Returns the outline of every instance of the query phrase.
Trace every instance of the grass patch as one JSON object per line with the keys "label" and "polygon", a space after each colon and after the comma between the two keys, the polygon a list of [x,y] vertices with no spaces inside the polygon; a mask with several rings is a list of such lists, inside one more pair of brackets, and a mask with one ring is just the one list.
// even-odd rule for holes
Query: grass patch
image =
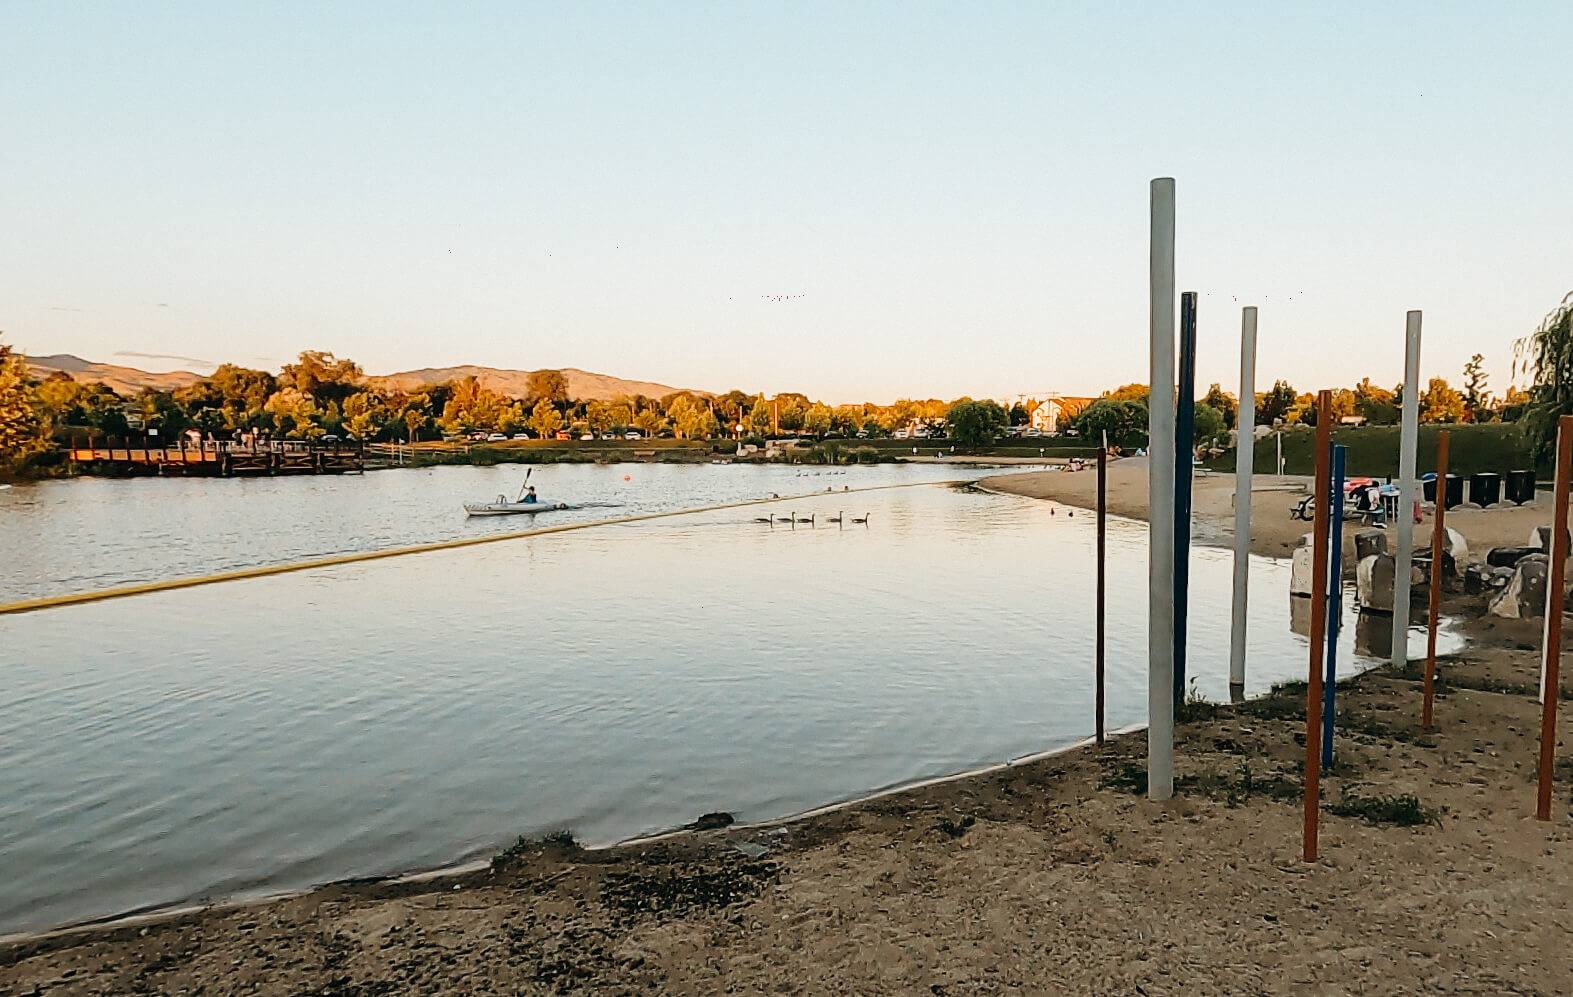
{"label": "grass patch", "polygon": [[964,816],[959,820],[953,820],[949,817],[943,818],[938,822],[938,830],[951,838],[959,838],[966,834],[976,823],[975,817],[969,814]]}
{"label": "grass patch", "polygon": [[[1209,799],[1221,800],[1231,807],[1242,805],[1254,797],[1263,797],[1274,800],[1289,801],[1301,799],[1304,791],[1302,783],[1279,773],[1257,774],[1248,762],[1243,762],[1229,774],[1212,769],[1193,774],[1180,775],[1175,780],[1175,790],[1177,794],[1203,796]],[[1100,780],[1099,787],[1119,790],[1138,795],[1145,794],[1148,787],[1148,773],[1145,767],[1134,763],[1127,763],[1115,772],[1107,774]]]}
{"label": "grass patch", "polygon": [[520,836],[513,845],[493,857],[491,864],[494,870],[519,864],[529,856],[539,854],[570,855],[584,850],[571,830],[566,828],[550,831],[538,837]]}
{"label": "grass patch", "polygon": [[1374,825],[1387,825],[1409,827],[1441,823],[1437,812],[1423,806],[1414,794],[1380,795],[1367,797],[1352,793],[1346,789],[1339,800],[1327,807],[1328,812],[1341,816],[1357,818]]}

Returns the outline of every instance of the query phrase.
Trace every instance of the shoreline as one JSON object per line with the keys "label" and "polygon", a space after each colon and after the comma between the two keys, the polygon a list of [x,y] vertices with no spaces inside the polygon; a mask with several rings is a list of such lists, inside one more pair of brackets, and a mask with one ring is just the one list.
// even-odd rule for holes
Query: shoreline
{"label": "shoreline", "polygon": [[[1533,624],[1473,620],[1477,643],[1446,663],[1435,732],[1417,727],[1419,676],[1380,666],[1340,684],[1340,764],[1324,781],[1322,862],[1298,862],[1297,732],[1303,728],[1303,688],[1284,689],[1239,705],[1190,704],[1177,727],[1177,798],[1153,805],[1138,792],[1146,739],[1125,735],[781,819],[582,850],[561,837],[521,843],[488,863],[391,880],[330,884],[295,895],[90,925],[0,942],[0,990],[82,993],[191,987],[278,992],[384,986],[496,992],[614,989],[710,990],[725,983],[810,993],[835,983],[867,990],[1019,985],[1087,990],[1200,988],[1270,990],[1292,985],[1410,991],[1434,980],[1557,990],[1573,983],[1573,953],[1541,945],[1561,930],[1540,916],[1573,882],[1566,865],[1566,804],[1554,824],[1532,822],[1533,783],[1521,769],[1533,748],[1535,657]],[[1487,903],[1494,939],[1480,932],[1480,903]],[[1521,944],[1503,959],[1505,939]]]}

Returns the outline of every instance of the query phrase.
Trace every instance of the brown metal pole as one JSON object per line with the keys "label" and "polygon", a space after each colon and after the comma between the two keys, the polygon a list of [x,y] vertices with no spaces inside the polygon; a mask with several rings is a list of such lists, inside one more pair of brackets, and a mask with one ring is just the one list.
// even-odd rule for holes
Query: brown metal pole
{"label": "brown metal pole", "polygon": [[1313,553],[1309,667],[1306,712],[1306,751],[1304,773],[1303,859],[1309,863],[1318,859],[1319,801],[1323,684],[1323,662],[1327,608],[1328,540],[1330,513],[1330,489],[1331,391],[1321,390],[1317,400],[1313,534]]}
{"label": "brown metal pole", "polygon": [[1542,714],[1538,776],[1537,820],[1550,820],[1551,796],[1555,752],[1556,718],[1560,679],[1559,674],[1564,572],[1568,551],[1569,466],[1573,464],[1573,416],[1564,415],[1559,418],[1556,454],[1554,505],[1547,590],[1542,689]]}
{"label": "brown metal pole", "polygon": [[1097,743],[1102,744],[1105,739],[1105,619],[1106,497],[1107,447],[1100,447],[1097,460],[1097,563],[1096,586],[1096,649],[1095,672],[1095,727]]}
{"label": "brown metal pole", "polygon": [[1424,668],[1422,726],[1429,727],[1433,725],[1434,685],[1437,631],[1443,575],[1444,548],[1446,535],[1444,525],[1446,502],[1446,482],[1449,453],[1450,433],[1445,430],[1439,433],[1437,457],[1436,499],[1434,513],[1431,576],[1428,609],[1427,654]]}

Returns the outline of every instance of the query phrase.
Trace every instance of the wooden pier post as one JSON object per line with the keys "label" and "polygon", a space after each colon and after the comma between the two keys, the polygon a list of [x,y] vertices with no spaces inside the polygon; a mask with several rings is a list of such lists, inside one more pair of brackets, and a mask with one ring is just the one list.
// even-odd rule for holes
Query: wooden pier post
{"label": "wooden pier post", "polygon": [[1306,749],[1304,774],[1303,859],[1308,863],[1318,859],[1321,717],[1323,690],[1323,660],[1327,609],[1331,415],[1331,391],[1324,389],[1318,394],[1315,454],[1316,475],[1313,493],[1316,497],[1312,536],[1313,552],[1309,665],[1306,710]]}
{"label": "wooden pier post", "polygon": [[1443,568],[1446,534],[1445,530],[1446,484],[1451,432],[1444,430],[1439,433],[1436,472],[1436,499],[1434,511],[1430,589],[1428,598],[1427,645],[1423,682],[1422,727],[1429,728],[1433,723],[1437,631],[1441,593],[1444,575]]}
{"label": "wooden pier post", "polygon": [[1569,553],[1568,516],[1570,467],[1573,463],[1573,416],[1564,415],[1559,418],[1556,452],[1554,511],[1551,527],[1550,552],[1543,645],[1542,710],[1539,751],[1536,817],[1543,822],[1549,820],[1556,744],[1556,713],[1559,696],[1561,635],[1563,611],[1565,563]]}

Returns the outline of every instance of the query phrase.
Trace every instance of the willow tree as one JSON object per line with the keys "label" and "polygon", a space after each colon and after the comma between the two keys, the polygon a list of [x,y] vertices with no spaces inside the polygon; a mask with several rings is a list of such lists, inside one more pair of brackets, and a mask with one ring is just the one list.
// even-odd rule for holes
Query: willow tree
{"label": "willow tree", "polygon": [[1530,373],[1529,400],[1523,411],[1521,426],[1535,459],[1542,460],[1548,457],[1554,445],[1558,416],[1573,413],[1573,292],[1569,292],[1533,333],[1515,343],[1514,373]]}

